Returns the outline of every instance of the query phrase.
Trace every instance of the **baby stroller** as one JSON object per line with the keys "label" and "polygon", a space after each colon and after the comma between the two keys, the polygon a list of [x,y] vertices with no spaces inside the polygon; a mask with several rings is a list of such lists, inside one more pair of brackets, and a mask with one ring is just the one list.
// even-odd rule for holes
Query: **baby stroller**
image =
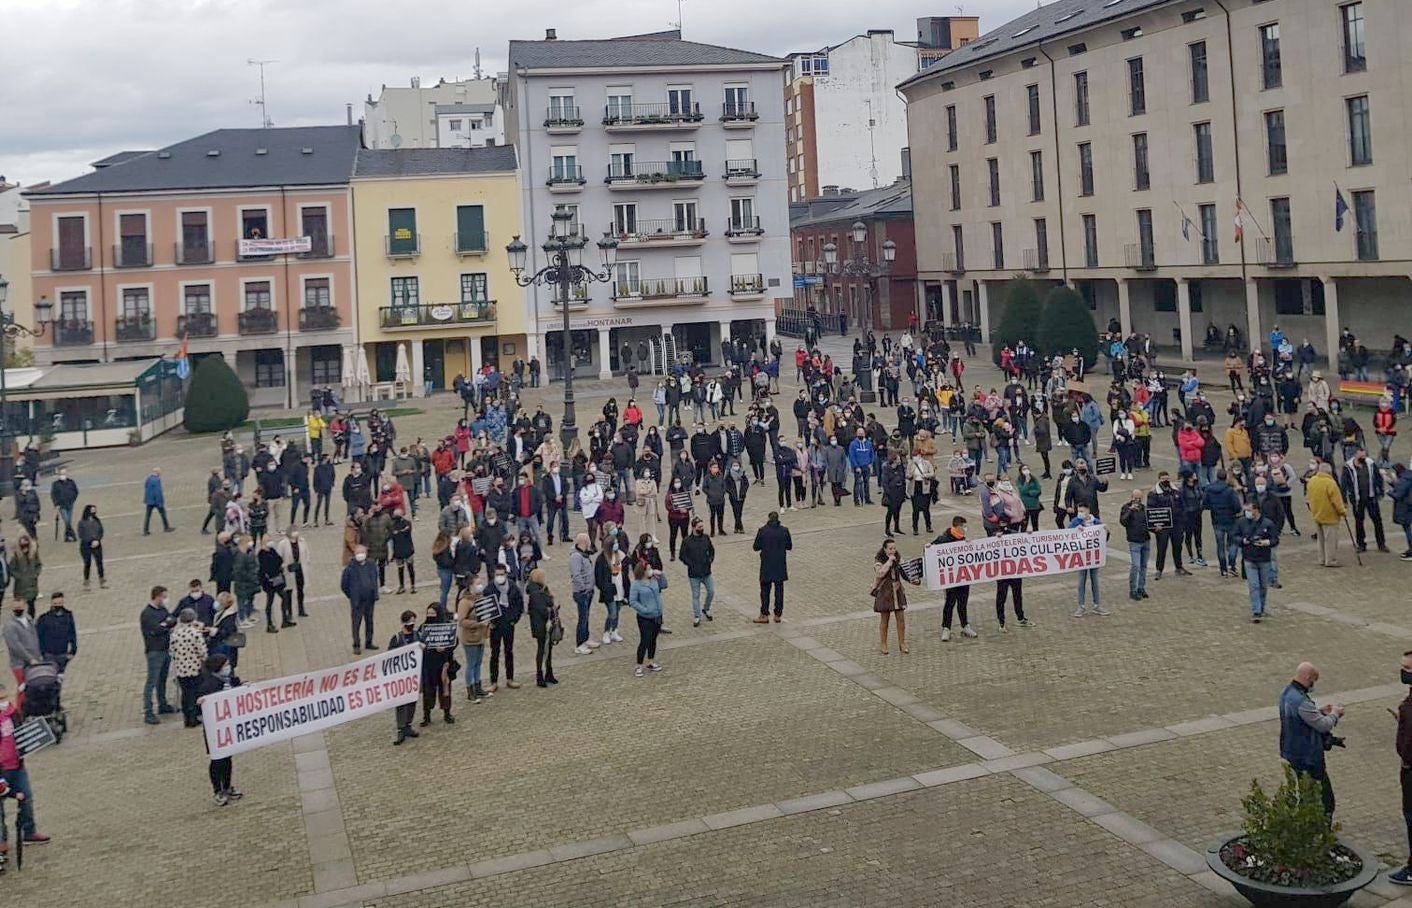
{"label": "baby stroller", "polygon": [[26,717],[42,717],[48,720],[57,741],[61,741],[67,730],[67,718],[61,704],[61,692],[62,682],[59,667],[55,662],[39,662],[25,668],[24,711]]}

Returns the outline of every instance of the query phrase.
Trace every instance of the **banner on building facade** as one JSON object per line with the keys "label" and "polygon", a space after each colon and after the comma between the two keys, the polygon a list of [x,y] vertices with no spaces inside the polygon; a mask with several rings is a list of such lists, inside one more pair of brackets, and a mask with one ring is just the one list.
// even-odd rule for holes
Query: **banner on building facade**
{"label": "banner on building facade", "polygon": [[250,257],[266,255],[309,253],[312,249],[311,237],[305,236],[290,238],[244,238],[239,240],[239,256],[244,257]]}
{"label": "banner on building facade", "polygon": [[423,645],[415,643],[338,667],[244,685],[205,696],[201,703],[203,725],[211,758],[218,759],[332,727],[416,700],[419,696]]}
{"label": "banner on building facade", "polygon": [[934,590],[1004,579],[1048,576],[1103,566],[1106,561],[1106,528],[1099,526],[985,537],[938,545],[930,545],[925,550],[925,576],[928,588]]}

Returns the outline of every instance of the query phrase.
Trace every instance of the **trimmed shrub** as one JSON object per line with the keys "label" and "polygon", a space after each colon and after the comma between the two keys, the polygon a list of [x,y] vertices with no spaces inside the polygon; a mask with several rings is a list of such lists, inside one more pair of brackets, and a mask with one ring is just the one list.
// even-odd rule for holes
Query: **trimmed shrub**
{"label": "trimmed shrub", "polygon": [[196,367],[187,390],[185,402],[184,425],[189,432],[212,432],[235,428],[248,419],[249,403],[247,392],[239,378],[221,356],[209,356],[202,359]]}
{"label": "trimmed shrub", "polygon": [[1026,339],[1033,348],[1036,342],[1036,333],[1042,317],[1043,307],[1038,286],[1028,279],[1020,278],[1011,282],[1007,294],[1006,305],[1001,318],[990,339],[993,362],[998,366],[1002,347],[1008,345],[1013,350],[1019,340]]}
{"label": "trimmed shrub", "polygon": [[1086,370],[1093,368],[1097,360],[1097,332],[1090,309],[1080,294],[1071,288],[1064,286],[1053,289],[1045,301],[1037,332],[1039,349],[1046,356],[1067,353],[1075,348],[1083,358]]}

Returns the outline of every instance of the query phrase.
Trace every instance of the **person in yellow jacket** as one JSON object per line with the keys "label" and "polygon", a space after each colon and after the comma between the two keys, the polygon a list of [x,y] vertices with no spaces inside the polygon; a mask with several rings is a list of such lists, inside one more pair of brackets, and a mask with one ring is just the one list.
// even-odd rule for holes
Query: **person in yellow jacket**
{"label": "person in yellow jacket", "polygon": [[1251,473],[1253,458],[1253,450],[1245,419],[1238,417],[1230,428],[1225,432],[1223,449],[1227,460],[1235,459],[1240,461],[1247,476]]}
{"label": "person in yellow jacket", "polygon": [[306,417],[306,431],[309,441],[309,451],[313,457],[318,458],[322,453],[322,441],[327,424],[319,410],[311,410]]}
{"label": "person in yellow jacket", "polygon": [[1139,466],[1144,469],[1150,468],[1151,440],[1151,431],[1150,418],[1145,408],[1140,406],[1135,406],[1129,409],[1129,415],[1135,425],[1135,439],[1139,447],[1137,458]]}
{"label": "person in yellow jacket", "polygon": [[1333,475],[1331,464],[1320,462],[1306,484],[1306,499],[1316,526],[1321,566],[1332,568],[1341,566],[1337,559],[1338,525],[1348,513],[1339,486]]}

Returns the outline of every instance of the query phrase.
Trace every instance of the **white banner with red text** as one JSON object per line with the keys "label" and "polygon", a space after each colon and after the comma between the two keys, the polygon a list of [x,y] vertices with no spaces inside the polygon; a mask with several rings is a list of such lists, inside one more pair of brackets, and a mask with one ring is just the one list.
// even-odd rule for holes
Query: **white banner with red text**
{"label": "white banner with red text", "polygon": [[925,577],[928,588],[934,590],[1005,579],[1039,577],[1101,567],[1106,563],[1106,529],[1101,526],[1002,535],[927,546],[925,550]]}
{"label": "white banner with red text", "polygon": [[222,758],[346,723],[416,700],[420,693],[422,644],[416,643],[337,667],[230,688],[204,697],[201,703],[203,725],[211,758]]}

